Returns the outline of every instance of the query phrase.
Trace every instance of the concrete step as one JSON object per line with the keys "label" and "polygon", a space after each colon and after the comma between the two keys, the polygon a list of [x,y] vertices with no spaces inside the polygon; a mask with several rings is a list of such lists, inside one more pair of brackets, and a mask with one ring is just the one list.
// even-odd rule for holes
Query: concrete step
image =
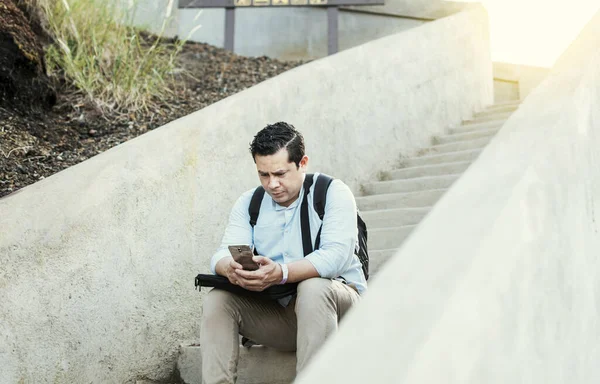
{"label": "concrete step", "polygon": [[474,149],[475,150],[470,150],[453,152],[440,154],[423,156],[419,157],[415,157],[404,160],[402,163],[405,167],[413,167],[427,165],[431,165],[447,163],[462,162],[468,161],[471,162],[477,158],[482,150]]}
{"label": "concrete step", "polygon": [[366,222],[369,234],[372,229],[392,227],[395,227],[418,224],[426,215],[430,211],[431,207],[421,207],[419,208],[401,208],[395,209],[375,210],[360,212],[361,217]]}
{"label": "concrete step", "polygon": [[512,115],[515,111],[516,109],[512,108],[506,109],[506,107],[502,108],[501,108],[486,110],[484,110],[480,112],[475,113],[472,120],[476,120],[482,118],[487,118],[491,116],[496,116],[500,115],[503,116],[507,115],[508,116]]}
{"label": "concrete step", "polygon": [[447,188],[461,175],[455,174],[452,175],[428,176],[401,180],[396,180],[376,182],[363,185],[363,192],[367,195],[398,193]]}
{"label": "concrete step", "polygon": [[389,180],[407,179],[420,177],[441,175],[450,174],[455,174],[463,172],[470,166],[471,162],[469,161],[460,161],[458,162],[418,166],[398,169],[383,173],[385,177]]}
{"label": "concrete step", "polygon": [[435,204],[441,196],[445,193],[446,189],[437,189],[433,190],[429,190],[416,192],[398,193],[385,194],[361,197],[357,197],[356,201],[358,208],[362,211],[401,208],[429,207]]}
{"label": "concrete step", "polygon": [[435,144],[441,144],[452,143],[462,141],[468,141],[476,139],[484,138],[491,139],[498,131],[498,129],[493,128],[491,129],[480,129],[476,131],[461,133],[457,133],[445,135],[436,136],[433,140]]}
{"label": "concrete step", "polygon": [[379,271],[385,268],[385,263],[398,251],[397,247],[392,249],[374,250],[369,250],[369,282],[372,282],[375,277]]}
{"label": "concrete step", "polygon": [[504,119],[508,119],[512,114],[514,112],[499,112],[495,113],[482,113],[478,115],[475,115],[472,119],[466,120],[462,123],[464,124],[484,122],[494,120]]}
{"label": "concrete step", "polygon": [[496,120],[475,124],[469,124],[458,127],[451,128],[448,130],[450,134],[458,133],[462,133],[475,131],[483,129],[500,129],[505,123],[507,119]]}
{"label": "concrete step", "polygon": [[[238,362],[238,375],[237,384],[261,384],[265,383],[274,384],[287,384],[292,383],[295,377],[296,361],[296,357],[295,352],[282,352],[261,346],[254,346],[250,348],[245,348],[240,346],[240,354]],[[201,352],[201,347],[197,344],[192,345],[184,345],[180,346],[180,353],[177,365],[181,378],[185,384],[202,384],[202,378],[201,371],[202,367]]]}
{"label": "concrete step", "polygon": [[398,248],[409,235],[416,226],[415,224],[406,226],[383,228],[376,228],[368,231],[368,245],[370,250],[376,250],[394,248]]}
{"label": "concrete step", "polygon": [[519,107],[519,104],[510,104],[506,105],[494,105],[487,107],[481,112],[480,112],[474,115],[477,116],[480,114],[489,113],[489,114],[496,113],[508,112],[512,112],[516,111]]}
{"label": "concrete step", "polygon": [[492,137],[485,137],[466,141],[460,141],[443,144],[435,145],[425,149],[421,150],[421,153],[434,154],[453,152],[465,150],[478,149],[483,149],[490,141]]}
{"label": "concrete step", "polygon": [[491,106],[503,106],[512,105],[517,106],[521,104],[522,102],[522,100],[510,100],[508,101],[501,102],[497,103],[495,103]]}

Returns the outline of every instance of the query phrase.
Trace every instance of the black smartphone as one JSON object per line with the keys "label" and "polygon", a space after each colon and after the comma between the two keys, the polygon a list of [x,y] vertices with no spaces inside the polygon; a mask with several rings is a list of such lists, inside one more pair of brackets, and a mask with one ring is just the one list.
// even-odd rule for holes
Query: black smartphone
{"label": "black smartphone", "polygon": [[242,265],[243,269],[253,271],[258,269],[260,267],[252,260],[253,254],[253,248],[247,245],[230,245],[228,247],[230,252],[232,256],[235,261]]}

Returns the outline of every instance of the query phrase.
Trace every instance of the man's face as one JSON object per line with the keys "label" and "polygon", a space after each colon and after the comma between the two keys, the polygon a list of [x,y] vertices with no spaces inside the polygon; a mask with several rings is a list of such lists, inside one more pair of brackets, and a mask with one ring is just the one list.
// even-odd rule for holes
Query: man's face
{"label": "man's face", "polygon": [[294,162],[289,162],[288,151],[284,147],[276,153],[272,155],[264,156],[256,155],[255,160],[258,173],[261,183],[266,192],[272,197],[275,202],[282,206],[288,207],[297,199],[304,180],[308,158],[306,154],[301,160],[298,168]]}

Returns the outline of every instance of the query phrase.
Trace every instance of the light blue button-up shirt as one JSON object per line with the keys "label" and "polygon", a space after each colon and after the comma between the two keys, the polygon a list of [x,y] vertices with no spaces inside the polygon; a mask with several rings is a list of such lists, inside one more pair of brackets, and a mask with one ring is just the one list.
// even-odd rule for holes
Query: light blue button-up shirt
{"label": "light blue button-up shirt", "polygon": [[313,248],[319,228],[323,225],[321,232],[319,249],[304,257],[300,216],[300,209],[304,194],[303,186],[300,192],[299,198],[288,207],[279,206],[266,192],[262,201],[259,217],[254,228],[249,223],[250,219],[248,209],[254,189],[247,191],[238,199],[233,208],[220,247],[211,259],[211,269],[214,274],[218,260],[231,256],[227,246],[245,244],[254,245],[260,255],[268,257],[278,263],[289,263],[306,258],[311,262],[321,277],[342,280],[354,285],[361,294],[366,291],[367,285],[360,262],[354,251],[358,247],[357,232],[356,205],[352,191],[340,180],[334,179],[328,190],[324,218],[322,222],[313,207],[314,186],[319,173],[316,173],[313,184],[308,195],[309,217]]}

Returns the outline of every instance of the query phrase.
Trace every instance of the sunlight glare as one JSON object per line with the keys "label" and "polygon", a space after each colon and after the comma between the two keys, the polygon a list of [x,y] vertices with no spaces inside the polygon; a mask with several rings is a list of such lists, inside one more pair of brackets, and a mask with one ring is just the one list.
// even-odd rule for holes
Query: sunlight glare
{"label": "sunlight glare", "polygon": [[[495,61],[544,67],[551,67],[559,56],[577,36],[586,24],[600,8],[600,0],[496,0],[481,0],[490,15],[490,25],[492,60]],[[474,0],[454,0],[465,2],[474,2]]]}

